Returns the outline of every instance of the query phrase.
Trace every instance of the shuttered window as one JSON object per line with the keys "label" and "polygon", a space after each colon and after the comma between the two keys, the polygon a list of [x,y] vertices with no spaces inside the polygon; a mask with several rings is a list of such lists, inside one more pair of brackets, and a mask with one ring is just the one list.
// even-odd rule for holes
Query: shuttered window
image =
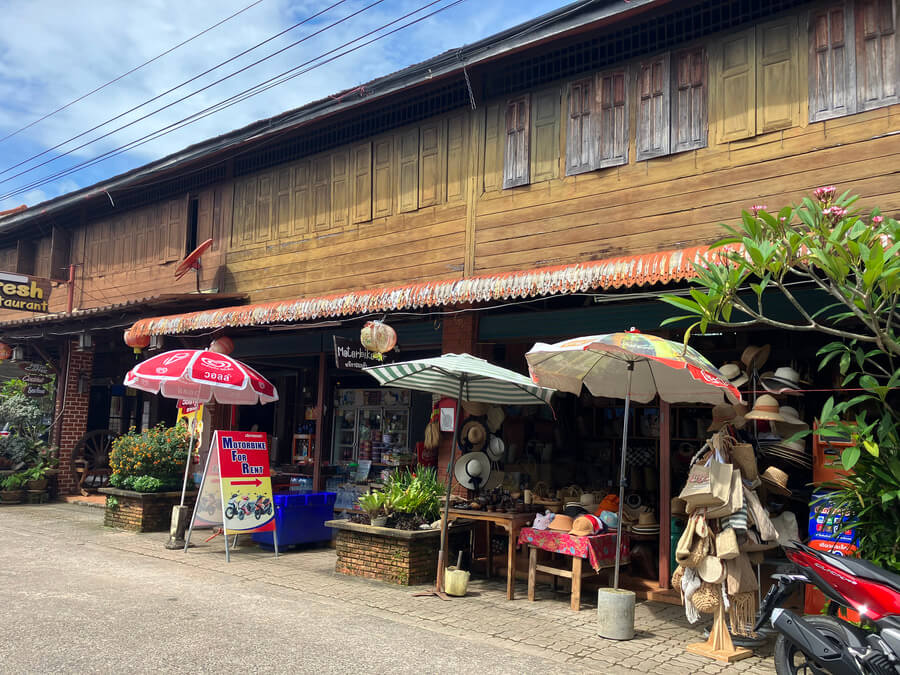
{"label": "shuttered window", "polygon": [[895,24],[895,9],[893,0],[857,0],[855,10],[855,22],[857,98],[859,110],[865,110],[898,102],[898,82],[900,82],[900,65]]}
{"label": "shuttered window", "polygon": [[598,74],[597,79],[598,87],[597,104],[599,108],[599,164],[600,168],[627,164],[629,139],[627,96],[627,73],[624,69]]}
{"label": "shuttered window", "polygon": [[596,166],[596,136],[592,129],[592,114],[594,107],[594,90],[592,78],[588,78],[569,84],[568,101],[567,140],[566,149],[566,175],[573,175],[593,170]]}
{"label": "shuttered window", "polygon": [[705,147],[707,143],[707,83],[706,52],[702,47],[674,53],[673,58],[672,131],[672,152],[680,152]]}
{"label": "shuttered window", "polygon": [[670,124],[669,93],[669,58],[667,54],[653,60],[641,64],[638,70],[638,115],[636,141],[637,149],[637,160],[642,160],[664,155],[669,153]]}
{"label": "shuttered window", "polygon": [[504,168],[503,189],[528,184],[529,180],[529,164],[530,136],[529,111],[530,105],[529,97],[525,96],[507,101],[505,117],[506,133],[506,141],[504,159]]}
{"label": "shuttered window", "polygon": [[811,13],[809,25],[810,41],[809,70],[809,109],[811,122],[826,119],[856,112],[855,87],[852,81],[853,75],[852,50],[846,41],[853,36],[849,26],[850,14],[844,6],[840,5]]}

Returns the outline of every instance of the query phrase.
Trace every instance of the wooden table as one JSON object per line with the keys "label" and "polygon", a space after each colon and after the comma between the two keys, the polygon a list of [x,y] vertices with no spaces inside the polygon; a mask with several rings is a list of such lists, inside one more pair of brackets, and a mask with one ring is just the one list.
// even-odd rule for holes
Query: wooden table
{"label": "wooden table", "polygon": [[487,574],[490,578],[492,565],[491,532],[491,525],[494,524],[506,530],[508,537],[507,560],[507,599],[513,601],[516,570],[516,550],[519,531],[534,519],[534,513],[513,513],[455,509],[451,508],[448,513],[450,522],[460,519],[488,522],[487,533]]}

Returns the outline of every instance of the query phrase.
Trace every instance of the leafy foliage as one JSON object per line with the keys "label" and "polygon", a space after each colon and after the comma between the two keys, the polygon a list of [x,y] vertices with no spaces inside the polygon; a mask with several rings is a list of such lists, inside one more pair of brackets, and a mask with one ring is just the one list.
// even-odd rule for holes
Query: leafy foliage
{"label": "leafy foliage", "polygon": [[0,398],[0,427],[6,427],[11,433],[7,436],[0,437],[0,455],[7,458],[13,465],[21,463],[34,464],[40,461],[42,453],[46,451],[46,435],[49,427],[44,423],[45,413],[35,401],[18,392],[14,392]]}
{"label": "leafy foliage", "polygon": [[29,479],[27,475],[23,472],[14,473],[7,476],[3,479],[2,484],[3,489],[7,491],[15,491],[23,489],[26,483]]}
{"label": "leafy foliage", "polygon": [[[859,393],[843,400],[829,398],[819,416],[821,438],[850,442],[840,457],[844,468],[854,474],[825,487],[835,490],[834,505],[851,513],[857,521],[862,556],[884,567],[900,570],[900,438],[900,414],[891,393],[900,386],[900,333],[900,223],[875,209],[866,215],[852,208],[858,198],[829,187],[819,188],[799,205],[770,212],[762,205],[743,212],[737,227],[723,226],[730,234],[712,246],[719,255],[711,264],[695,265],[698,277],[689,297],[666,296],[661,299],[686,313],[664,323],[692,320],[685,342],[697,326],[705,332],[709,325],[743,326],[761,324],[789,330],[817,332],[838,338],[819,350],[820,368],[836,364],[845,389],[859,389]],[[793,287],[801,281],[826,293],[833,301],[818,311],[811,311],[794,296]],[[796,312],[796,323],[775,320],[766,310],[766,302],[779,293]],[[732,318],[736,310],[747,318]],[[750,295],[740,293],[749,287]]]}
{"label": "leafy foliage", "polygon": [[359,497],[360,506],[372,517],[380,515],[403,514],[413,515],[426,522],[431,522],[437,519],[440,513],[440,496],[444,488],[438,479],[435,469],[419,466],[414,472],[407,469],[395,471],[386,482],[381,492],[375,492]]}
{"label": "leafy foliage", "polygon": [[153,483],[149,481],[138,483],[139,479],[151,478],[158,479],[165,485],[179,484],[179,477],[184,471],[189,445],[189,435],[184,425],[168,428],[161,424],[139,433],[133,430],[113,441],[109,459],[111,471],[110,484],[116,487],[139,490],[138,485],[148,486]]}

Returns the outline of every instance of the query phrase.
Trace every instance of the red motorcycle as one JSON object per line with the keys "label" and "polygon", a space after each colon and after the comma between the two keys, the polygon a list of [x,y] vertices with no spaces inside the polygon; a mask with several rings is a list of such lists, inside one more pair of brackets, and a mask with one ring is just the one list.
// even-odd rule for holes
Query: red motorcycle
{"label": "red motorcycle", "polygon": [[[772,626],[778,631],[774,657],[777,675],[805,673],[841,675],[900,675],[900,575],[889,572],[865,560],[838,556],[818,551],[797,542],[784,547],[787,556],[797,569],[796,574],[775,574],[772,578],[776,581],[764,599],[756,626],[756,631],[771,617]],[[800,616],[778,605],[804,584],[813,584],[830,600],[828,615],[816,616]],[[866,627],[862,628],[838,617],[840,607],[852,609],[859,613]]]}

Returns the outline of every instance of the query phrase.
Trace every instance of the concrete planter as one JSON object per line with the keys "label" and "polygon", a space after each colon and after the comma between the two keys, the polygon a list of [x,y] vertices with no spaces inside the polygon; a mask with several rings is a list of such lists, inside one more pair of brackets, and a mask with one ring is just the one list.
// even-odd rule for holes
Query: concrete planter
{"label": "concrete planter", "polygon": [[[181,495],[180,491],[152,493],[143,493],[115,488],[101,488],[97,491],[108,496],[104,519],[105,526],[139,532],[151,532],[168,531],[170,526],[172,507],[179,504]],[[192,509],[196,496],[196,490],[186,493],[185,505]]]}
{"label": "concrete planter", "polygon": [[[440,530],[422,530],[410,531],[352,523],[345,520],[326,521],[326,526],[337,530],[335,541],[337,559],[335,569],[337,573],[378,580],[401,585],[416,585],[433,583],[436,577],[440,535]],[[456,561],[456,551],[468,548],[470,525],[451,526],[448,560]]]}

